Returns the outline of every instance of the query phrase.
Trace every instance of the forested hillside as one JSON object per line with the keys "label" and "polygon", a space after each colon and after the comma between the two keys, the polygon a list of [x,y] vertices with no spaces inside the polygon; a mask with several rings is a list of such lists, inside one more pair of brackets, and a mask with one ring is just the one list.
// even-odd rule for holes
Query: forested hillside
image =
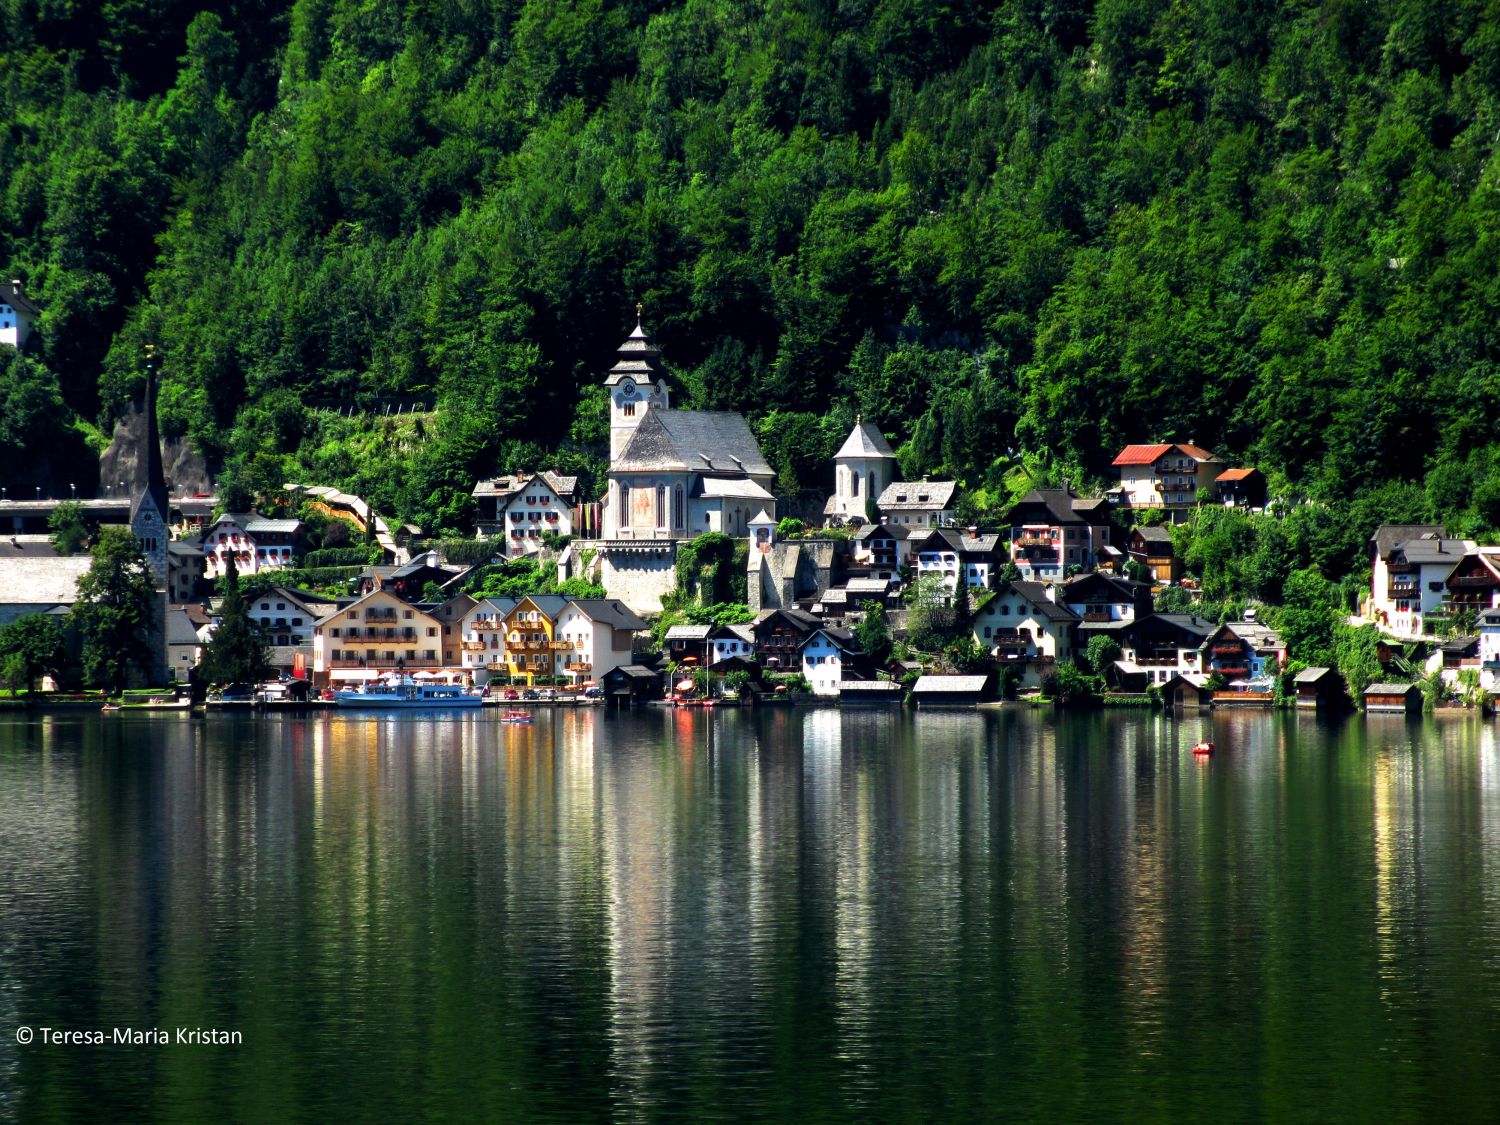
{"label": "forested hillside", "polygon": [[[639,301],[680,382],[679,403],[748,412],[788,492],[830,484],[827,460],[858,410],[893,435],[908,473],[956,474],[982,503],[1002,504],[1020,460],[1040,479],[1098,480],[1125,441],[1189,439],[1265,469],[1278,493],[1362,505],[1388,518],[1437,517],[1470,534],[1500,527],[1500,15],[1493,4],[1414,0],[1161,0],[736,2],[373,0],[0,0],[0,263],[45,309],[36,349],[11,361],[0,385],[0,477],[27,485],[98,439],[142,384],[142,342],[164,347],[163,426],[193,437],[214,465],[252,485],[298,475],[351,488],[434,531],[463,527],[475,475],[550,460],[587,471],[604,447],[600,378]],[[383,403],[435,403],[435,413],[382,421]]]}

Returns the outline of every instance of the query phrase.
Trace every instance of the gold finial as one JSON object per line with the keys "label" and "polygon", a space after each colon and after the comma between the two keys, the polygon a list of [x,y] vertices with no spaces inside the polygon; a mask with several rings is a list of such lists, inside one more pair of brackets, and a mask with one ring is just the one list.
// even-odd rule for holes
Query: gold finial
{"label": "gold finial", "polygon": [[862,414],[857,412],[856,419],[856,425],[862,425]]}
{"label": "gold finial", "polygon": [[636,301],[635,308],[637,313],[638,325],[640,322],[642,317],[644,306],[642,302]]}

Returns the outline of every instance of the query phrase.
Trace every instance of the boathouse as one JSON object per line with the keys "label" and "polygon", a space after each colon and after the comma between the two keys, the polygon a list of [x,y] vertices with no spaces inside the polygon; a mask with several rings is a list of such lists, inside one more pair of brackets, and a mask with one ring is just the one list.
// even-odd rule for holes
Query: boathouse
{"label": "boathouse", "polygon": [[1374,683],[1366,687],[1363,693],[1364,707],[1367,713],[1420,713],[1422,705],[1421,689],[1415,684],[1391,683]]}
{"label": "boathouse", "polygon": [[1339,676],[1333,669],[1326,667],[1309,667],[1298,673],[1294,680],[1296,695],[1296,706],[1300,709],[1328,708],[1338,705],[1342,692],[1342,684]]}
{"label": "boathouse", "polygon": [[919,706],[974,705],[984,696],[990,679],[987,675],[928,675],[920,676],[912,690],[912,701]]}

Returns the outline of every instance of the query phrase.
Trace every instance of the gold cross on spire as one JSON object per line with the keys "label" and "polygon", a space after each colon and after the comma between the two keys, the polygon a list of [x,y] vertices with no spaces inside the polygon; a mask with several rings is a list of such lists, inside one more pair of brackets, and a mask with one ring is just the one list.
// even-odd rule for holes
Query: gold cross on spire
{"label": "gold cross on spire", "polygon": [[644,306],[642,302],[636,301],[635,307],[637,314],[638,323],[640,322],[642,317]]}

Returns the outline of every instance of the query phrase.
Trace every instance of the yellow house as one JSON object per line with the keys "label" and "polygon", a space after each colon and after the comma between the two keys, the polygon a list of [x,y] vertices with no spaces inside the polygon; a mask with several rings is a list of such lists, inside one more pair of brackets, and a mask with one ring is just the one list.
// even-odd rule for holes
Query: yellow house
{"label": "yellow house", "polygon": [[504,657],[511,676],[524,676],[529,685],[540,679],[549,679],[555,675],[555,651],[562,647],[571,647],[571,642],[560,642],[555,639],[555,626],[558,616],[568,604],[568,599],[560,595],[529,595],[522,598],[505,618],[504,636],[505,640]]}

